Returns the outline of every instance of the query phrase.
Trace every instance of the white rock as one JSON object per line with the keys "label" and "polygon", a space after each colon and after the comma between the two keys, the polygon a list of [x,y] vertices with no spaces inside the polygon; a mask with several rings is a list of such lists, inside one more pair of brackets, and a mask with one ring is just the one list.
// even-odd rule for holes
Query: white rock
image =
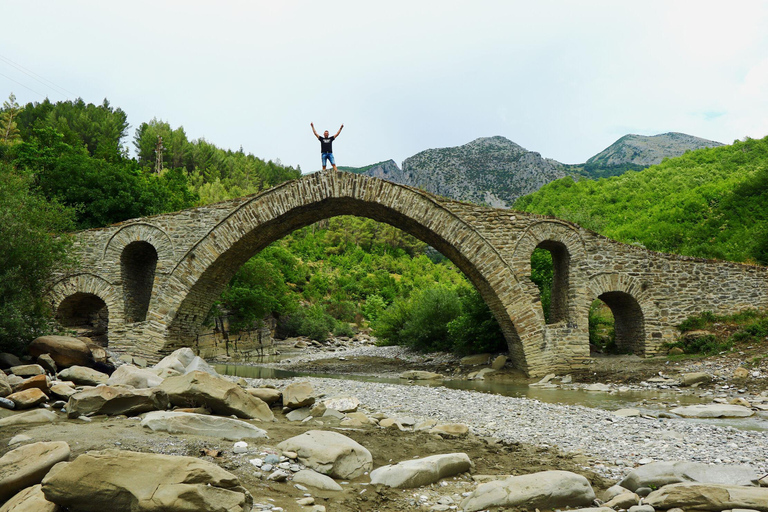
{"label": "white rock", "polygon": [[546,509],[568,506],[572,507],[589,506],[595,498],[594,491],[586,478],[580,475],[565,471],[546,471],[520,476],[515,476],[502,480],[482,484],[467,498],[461,504],[461,508],[467,512],[474,512],[492,507],[511,507],[524,506],[529,509],[535,508]]}
{"label": "white rock", "polygon": [[407,460],[394,465],[381,466],[370,473],[371,484],[380,484],[396,488],[413,488],[428,485],[441,479],[468,471],[471,465],[469,457],[463,453],[453,453],[426,457],[422,459]]}
{"label": "white rock", "polygon": [[267,438],[267,432],[247,422],[231,418],[201,414],[171,411],[154,411],[147,414],[141,421],[141,425],[156,431],[164,431],[172,433],[201,435],[231,440]]}

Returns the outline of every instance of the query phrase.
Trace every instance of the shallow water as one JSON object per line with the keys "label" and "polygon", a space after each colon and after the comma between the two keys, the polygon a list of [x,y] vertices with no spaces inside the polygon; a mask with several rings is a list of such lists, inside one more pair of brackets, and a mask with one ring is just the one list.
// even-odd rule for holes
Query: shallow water
{"label": "shallow water", "polygon": [[[594,392],[575,389],[549,389],[530,387],[524,383],[497,381],[473,380],[411,381],[403,379],[359,375],[308,373],[264,367],[227,364],[219,364],[214,366],[218,373],[234,376],[259,379],[288,379],[298,377],[312,377],[403,385],[434,386],[443,386],[451,389],[468,390],[499,395],[537,400],[542,402],[569,405],[576,405],[612,411],[624,408],[638,408],[642,413],[656,415],[667,410],[662,404],[681,405],[691,405],[711,402],[696,395],[686,394],[675,391],[653,390],[632,390],[624,392]],[[768,430],[768,415],[761,412],[749,418],[737,419],[733,418],[717,419],[686,419],[685,421],[749,430]]]}

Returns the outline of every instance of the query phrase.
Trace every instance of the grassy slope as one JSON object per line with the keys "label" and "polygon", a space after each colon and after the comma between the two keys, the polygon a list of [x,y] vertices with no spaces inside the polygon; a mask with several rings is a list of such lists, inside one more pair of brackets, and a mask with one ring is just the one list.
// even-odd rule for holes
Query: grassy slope
{"label": "grassy slope", "polygon": [[621,176],[594,181],[586,180],[575,182],[570,178],[563,178],[547,185],[535,193],[522,198],[515,203],[516,209],[568,219],[607,236],[624,242],[639,244],[653,250],[697,256],[768,264],[768,164],[768,138],[738,142],[732,145],[694,151],[639,172],[629,172]]}

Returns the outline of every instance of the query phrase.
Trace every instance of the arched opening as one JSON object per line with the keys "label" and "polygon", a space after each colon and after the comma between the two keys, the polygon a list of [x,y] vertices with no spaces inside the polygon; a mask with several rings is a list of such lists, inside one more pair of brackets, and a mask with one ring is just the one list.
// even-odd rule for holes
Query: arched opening
{"label": "arched opening", "polygon": [[76,330],[78,335],[88,337],[106,344],[107,338],[109,317],[107,305],[101,298],[93,294],[79,292],[65,298],[60,304],[55,315],[56,319],[61,326]]}
{"label": "arched opening", "polygon": [[560,242],[547,240],[538,244],[531,256],[531,279],[539,288],[542,307],[547,324],[553,324],[568,320],[569,275],[570,255],[565,245]]}
{"label": "arched opening", "polygon": [[196,338],[195,347],[208,354],[218,350],[236,358],[248,358],[255,352],[255,345],[248,342],[265,326],[272,326],[267,341],[305,336],[318,343],[370,342],[374,338],[392,345],[404,345],[422,351],[451,351],[461,354],[507,351],[506,340],[491,312],[469,280],[439,251],[394,226],[355,216],[335,216],[286,234],[249,259],[236,273],[211,309]]}
{"label": "arched opening", "polygon": [[126,323],[145,321],[152,293],[158,258],[157,252],[152,244],[142,241],[136,241],[127,245],[121,255],[121,271],[123,287],[123,295],[125,307],[125,319]]}
{"label": "arched opening", "polygon": [[[642,309],[636,299],[628,293],[619,291],[610,291],[600,295],[590,311],[590,334],[592,335],[594,325],[599,336],[603,336],[606,342],[610,342],[612,337],[613,347],[612,351],[619,353],[633,353],[639,355],[643,355],[645,351],[645,323]],[[614,323],[611,334],[611,319]],[[606,307],[611,313],[606,312]]]}

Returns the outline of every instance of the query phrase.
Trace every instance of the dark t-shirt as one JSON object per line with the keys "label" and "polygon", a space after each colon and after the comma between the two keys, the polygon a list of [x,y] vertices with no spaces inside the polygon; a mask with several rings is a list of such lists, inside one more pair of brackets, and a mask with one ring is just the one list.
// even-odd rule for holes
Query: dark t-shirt
{"label": "dark t-shirt", "polygon": [[324,137],[320,136],[319,139],[321,143],[321,153],[332,153],[332,143],[335,138],[334,136]]}

